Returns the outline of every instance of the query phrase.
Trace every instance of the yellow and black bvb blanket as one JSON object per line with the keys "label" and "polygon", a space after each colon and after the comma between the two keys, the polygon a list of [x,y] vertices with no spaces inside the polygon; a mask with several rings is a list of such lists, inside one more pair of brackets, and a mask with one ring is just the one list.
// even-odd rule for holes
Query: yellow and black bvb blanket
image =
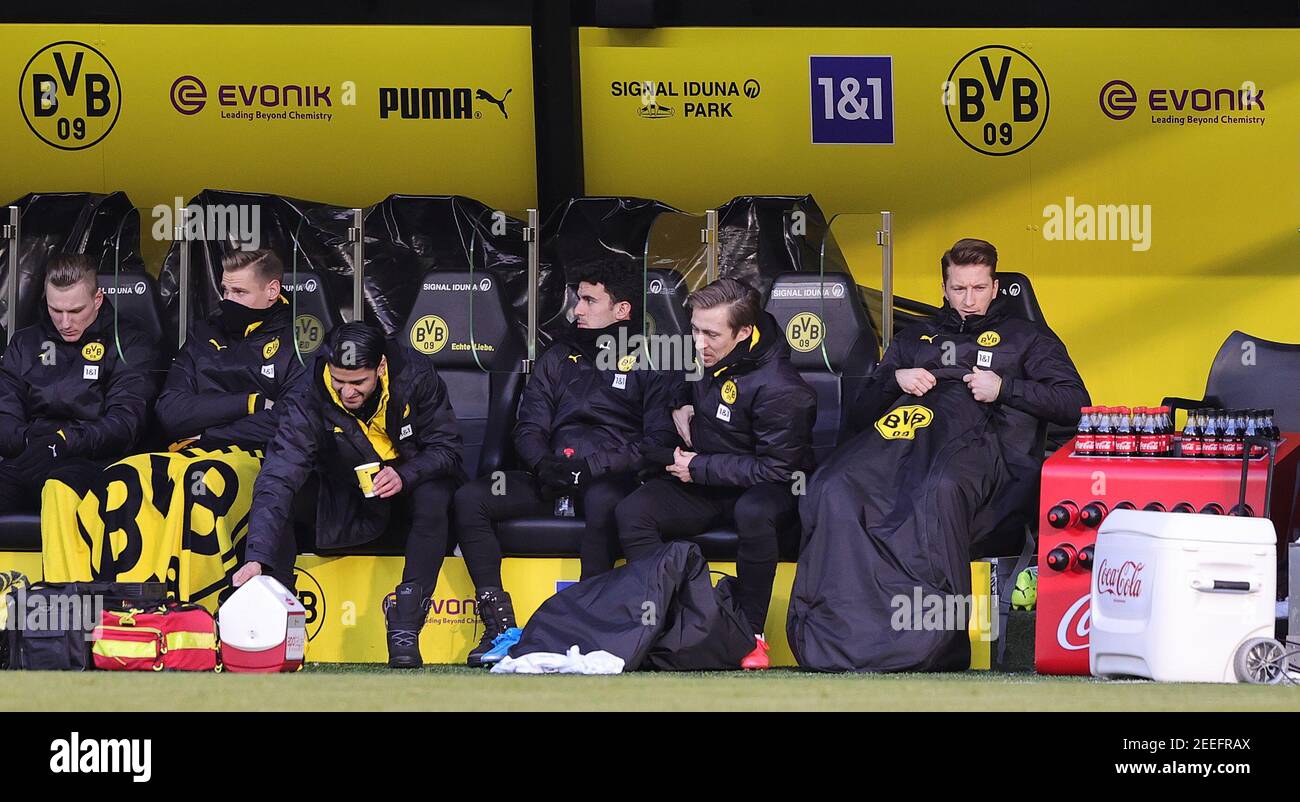
{"label": "yellow and black bvb blanket", "polygon": [[246,451],[233,446],[214,450],[191,448],[170,452],[135,455],[108,466],[93,487],[84,496],[62,481],[48,480],[42,491],[42,531],[44,580],[51,582],[88,581],[164,581],[171,596],[216,610],[218,597],[238,568],[235,547],[247,533],[254,484],[262,462],[262,451]]}

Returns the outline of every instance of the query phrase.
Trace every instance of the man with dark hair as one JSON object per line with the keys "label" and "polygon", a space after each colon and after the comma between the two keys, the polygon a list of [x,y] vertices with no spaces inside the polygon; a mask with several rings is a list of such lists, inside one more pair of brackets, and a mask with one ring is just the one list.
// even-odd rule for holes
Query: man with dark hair
{"label": "man with dark hair", "polygon": [[139,440],[158,386],[151,372],[157,367],[157,347],[127,320],[116,320],[111,304],[97,286],[94,260],[86,255],[62,254],[50,260],[45,277],[45,300],[48,313],[36,324],[16,332],[4,353],[0,379],[0,462],[0,514],[37,511],[45,480],[57,477],[81,493],[105,465],[129,453]]}
{"label": "man with dark hair", "polygon": [[538,360],[522,396],[513,440],[520,463],[528,470],[505,473],[503,494],[494,493],[494,480],[486,477],[466,484],[456,495],[455,511],[461,550],[477,592],[479,612],[485,623],[484,635],[467,660],[472,667],[499,661],[519,636],[510,596],[503,590],[500,570],[502,555],[494,530],[495,522],[524,516],[554,513],[557,499],[570,497],[584,517],[585,531],[580,548],[583,579],[607,571],[614,565],[617,531],[613,510],[636,485],[636,472],[647,449],[670,449],[674,440],[670,411],[673,378],[648,363],[644,353],[623,353],[623,346],[641,333],[637,311],[642,297],[641,277],[636,271],[604,263],[593,263],[569,272],[577,297],[573,323]]}
{"label": "man with dark hair", "polygon": [[396,518],[410,519],[402,583],[384,599],[390,667],[413,668],[422,665],[418,642],[447,546],[449,503],[463,478],[460,436],[444,383],[428,360],[409,359],[372,324],[352,322],[333,329],[309,380],[279,403],[281,419],[255,487],[247,540],[246,563],[233,577],[237,587],[262,571],[280,569],[281,539],[287,537],[293,498],[314,470],[320,481],[316,521],[316,545],[325,550],[353,547],[379,538]]}
{"label": "man with dark hair", "polygon": [[296,351],[290,306],[280,292],[284,266],[272,250],[234,251],[222,259],[221,300],[218,310],[207,319],[196,323],[169,371],[156,407],[158,421],[166,437],[180,444],[214,449],[233,444],[247,450],[263,449],[275,433],[277,420],[276,402],[307,373]]}
{"label": "man with dark hair", "polygon": [[738,533],[737,571],[739,604],[755,635],[755,648],[740,664],[745,669],[764,669],[770,666],[764,630],[779,553],[778,538],[797,525],[797,490],[792,484],[813,471],[812,429],[816,414],[816,396],[790,363],[788,347],[774,318],[762,309],[759,293],[740,281],[725,277],[692,293],[688,298],[697,358],[704,368],[701,380],[681,384],[674,416],[687,449],[675,448],[665,469],[670,476],[649,481],[620,504],[616,513],[624,553],[630,561],[655,554],[665,538],[690,537],[720,525],[733,525]]}

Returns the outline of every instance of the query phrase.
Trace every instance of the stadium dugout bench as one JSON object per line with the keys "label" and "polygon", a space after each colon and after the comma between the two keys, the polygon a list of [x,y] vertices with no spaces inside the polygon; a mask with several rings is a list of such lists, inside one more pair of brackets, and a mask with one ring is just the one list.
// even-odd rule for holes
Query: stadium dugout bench
{"label": "stadium dugout bench", "polygon": [[[464,436],[467,474],[483,477],[512,464],[511,431],[525,376],[521,371],[524,344],[513,326],[499,282],[484,273],[429,271],[403,331],[404,344],[435,363],[446,384]],[[814,445],[821,460],[844,435],[845,408],[878,360],[878,341],[853,280],[845,274],[787,273],[776,278],[768,308],[784,329],[799,315],[815,315],[822,328],[820,340],[805,350],[791,349],[796,366],[819,395]],[[386,662],[386,651],[380,599],[400,581],[403,561],[400,538],[387,538],[346,553],[301,553],[295,569],[296,590],[308,611],[309,659],[321,662]],[[581,520],[541,516],[505,522],[497,528],[504,552],[503,577],[522,622],[547,598],[578,580]],[[444,563],[421,646],[426,663],[461,663],[481,635],[471,582],[461,559],[451,555]],[[41,575],[39,519],[34,516],[0,516],[0,570],[17,569],[36,580]],[[774,665],[795,665],[785,637],[785,623],[797,554],[797,531],[783,542],[766,629]],[[716,572],[735,575],[736,532],[716,530],[694,537]],[[972,623],[972,668],[990,667],[988,621]],[[977,597],[988,599],[992,580],[987,562],[972,563],[972,578]],[[678,328],[682,321],[667,305],[659,311]],[[661,302],[670,306],[684,302],[682,297],[665,294]],[[310,531],[300,523],[300,543],[310,546]]]}

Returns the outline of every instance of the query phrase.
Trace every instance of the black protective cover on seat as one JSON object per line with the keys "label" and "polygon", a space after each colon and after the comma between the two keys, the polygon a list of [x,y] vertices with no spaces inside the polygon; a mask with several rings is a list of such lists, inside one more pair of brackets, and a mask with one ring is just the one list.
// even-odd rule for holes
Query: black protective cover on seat
{"label": "black protective cover on seat", "polygon": [[564,292],[568,274],[573,268],[599,260],[621,266],[633,274],[641,274],[646,268],[645,255],[648,237],[656,219],[663,213],[678,213],[677,209],[655,200],[632,197],[593,196],[568,199],[555,208],[545,221],[542,230],[542,267],[551,280],[542,282],[539,292],[539,319],[549,334],[565,324],[564,314],[573,299]]}
{"label": "black protective cover on seat", "polygon": [[739,279],[757,288],[766,300],[775,277],[790,271],[818,271],[820,266],[820,246],[829,226],[813,195],[791,196],[750,196],[735,197],[718,208],[719,276]]}
{"label": "black protective cover on seat", "polygon": [[[35,323],[42,309],[45,269],[49,258],[58,253],[83,253],[94,257],[101,273],[112,273],[115,264],[124,269],[143,269],[139,241],[139,216],[129,198],[122,191],[106,194],[73,192],[69,193],[31,193],[6,204],[20,208],[20,232],[18,262],[18,303],[16,325],[20,329]],[[5,320],[10,266],[9,240],[0,238],[0,321]],[[0,211],[4,216],[3,223],[8,223],[7,212]]]}
{"label": "black protective cover on seat", "polygon": [[676,542],[665,545],[658,553],[568,587],[547,599],[529,620],[518,643],[509,651],[512,657],[541,652],[564,653],[575,644],[583,654],[601,649],[625,660],[624,670],[734,670],[755,645],[753,634],[733,598],[730,578],[723,578],[715,589],[711,582],[707,562],[696,545]]}
{"label": "black protective cover on seat", "polygon": [[319,274],[312,270],[288,268],[282,286],[282,294],[290,303],[293,316],[296,348],[303,361],[309,364],[331,329],[344,322],[338,304],[329,295],[329,283]]}
{"label": "black protective cover on seat", "polygon": [[[366,262],[363,309],[365,318],[381,325],[389,336],[395,336],[403,327],[424,275],[431,270],[492,269],[511,277],[512,304],[522,312],[526,291],[526,262],[520,221],[500,215],[474,199],[457,196],[393,196],[365,210],[363,216]],[[325,294],[341,318],[351,318],[353,246],[347,236],[353,221],[351,208],[269,194],[205,190],[189,202],[201,208],[233,205],[258,209],[261,246],[277,251],[289,275],[293,270],[314,272],[326,284]],[[228,239],[190,242],[192,274],[191,316],[201,319],[213,311],[219,301],[220,257],[241,245]],[[159,280],[163,302],[172,326],[178,317],[179,249],[174,244],[163,264]],[[492,228],[499,222],[504,230],[498,235]]]}

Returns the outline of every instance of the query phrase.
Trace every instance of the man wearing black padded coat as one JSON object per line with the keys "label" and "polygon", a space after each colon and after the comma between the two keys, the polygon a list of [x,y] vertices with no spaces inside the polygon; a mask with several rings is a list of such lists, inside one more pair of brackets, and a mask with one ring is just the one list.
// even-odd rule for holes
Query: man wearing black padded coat
{"label": "man wearing black padded coat", "polygon": [[652,368],[644,353],[623,353],[621,347],[640,334],[638,309],[642,294],[642,277],[637,271],[597,261],[569,272],[577,297],[573,323],[538,360],[522,396],[513,439],[520,464],[528,470],[504,473],[504,494],[494,494],[492,477],[468,483],[456,495],[457,536],[477,593],[485,630],[481,643],[469,654],[469,665],[491,664],[503,657],[519,635],[510,598],[500,583],[501,550],[494,531],[495,522],[523,516],[554,514],[557,498],[570,497],[584,518],[585,531],[580,548],[583,579],[612,569],[617,542],[616,505],[636,487],[636,474],[648,449],[670,449],[675,440],[670,412],[674,375]]}
{"label": "man wearing black padded coat", "polygon": [[44,482],[54,476],[79,492],[87,491],[104,466],[130,453],[140,440],[158,384],[153,376],[159,353],[144,333],[125,320],[117,321],[111,304],[97,286],[94,260],[84,255],[62,254],[51,259],[45,279],[46,311],[36,324],[16,332],[5,350],[0,375],[0,502],[0,514],[37,511]]}
{"label": "man wearing black padded coat", "polygon": [[320,482],[316,519],[316,544],[319,549],[340,549],[376,540],[398,520],[409,520],[402,583],[382,601],[388,632],[389,666],[408,669],[422,665],[418,641],[447,548],[449,504],[457,486],[463,481],[461,439],[445,384],[432,365],[385,339],[382,331],[371,324],[355,322],[336,327],[328,336],[326,352],[314,364],[310,378],[275,406],[281,410],[278,429],[256,482],[247,538],[246,563],[232,578],[236,587],[266,570],[279,569],[294,496],[314,471]]}
{"label": "man wearing black padded coat", "polygon": [[764,630],[779,553],[779,537],[797,525],[798,498],[794,482],[813,471],[812,427],[816,416],[816,395],[790,363],[788,347],[773,317],[762,309],[760,293],[736,279],[724,278],[692,293],[688,298],[697,358],[703,368],[700,380],[681,382],[674,415],[686,447],[658,457],[669,477],[649,481],[617,507],[620,540],[629,561],[655,554],[665,538],[693,536],[719,525],[733,525],[739,536],[737,559],[737,594],[742,611],[755,634],[755,648],[740,663],[745,669],[764,669],[770,666]]}
{"label": "man wearing black padded coat", "polygon": [[207,319],[196,323],[168,372],[167,379],[156,405],[158,423],[169,441],[208,448],[236,445],[248,451],[263,449],[275,433],[278,415],[274,404],[308,372],[296,353],[291,307],[281,293],[284,266],[271,250],[235,251],[222,259],[221,300],[219,310]]}

